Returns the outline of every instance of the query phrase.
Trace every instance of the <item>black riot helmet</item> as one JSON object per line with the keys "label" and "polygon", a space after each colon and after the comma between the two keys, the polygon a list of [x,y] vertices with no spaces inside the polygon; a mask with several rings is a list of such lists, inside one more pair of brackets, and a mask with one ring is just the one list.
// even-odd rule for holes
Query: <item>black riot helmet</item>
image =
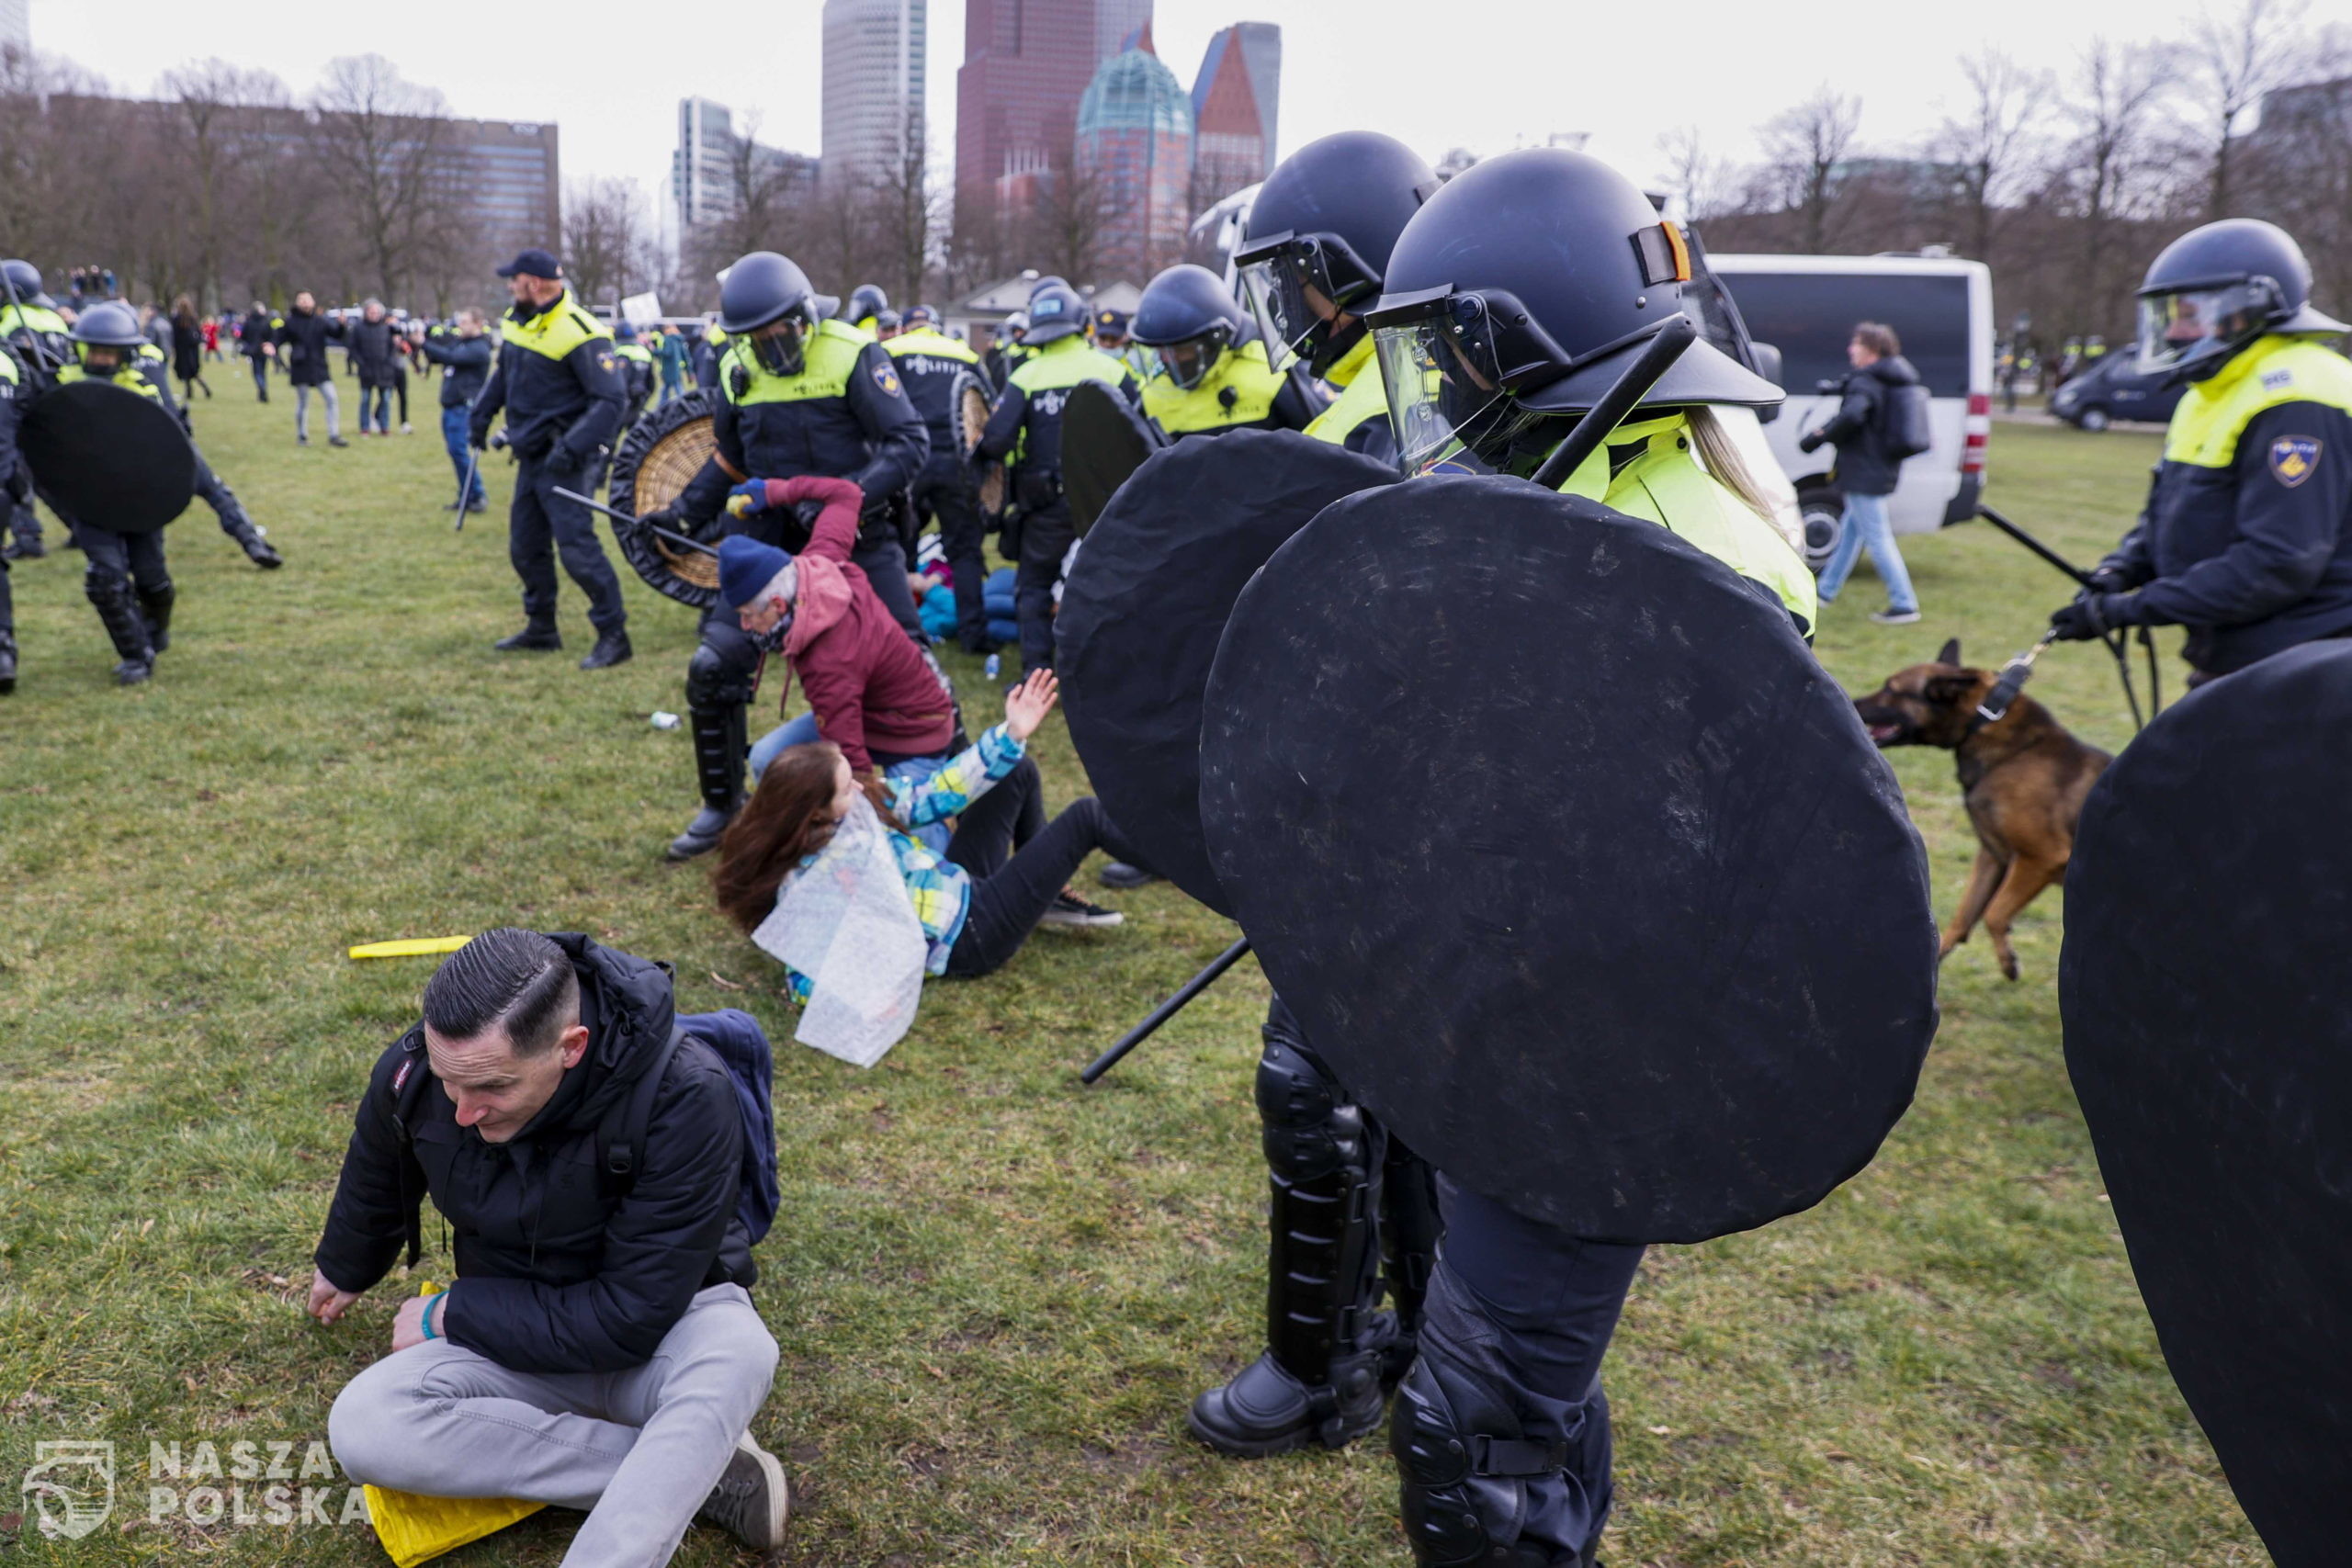
{"label": "black riot helmet", "polygon": [[[1444,186],[1405,227],[1390,257],[1384,293],[1367,316],[1377,341],[1402,465],[1411,472],[1457,442],[1498,466],[1522,435],[1544,432],[1556,444],[1558,418],[1588,411],[1667,321],[1683,313],[1683,284],[1691,276],[1689,244],[1673,222],[1661,220],[1635,184],[1595,157],[1557,149],[1527,149],[1480,163]],[[1770,408],[1783,400],[1781,390],[1702,340],[1687,350],[1641,401],[1644,407],[1715,403]]]}
{"label": "black riot helmet", "polygon": [[1162,271],[1145,289],[1128,327],[1132,340],[1157,350],[1159,363],[1177,386],[1188,389],[1198,386],[1209,376],[1227,348],[1246,336],[1240,307],[1217,275],[1198,265],[1182,264]]}
{"label": "black riot helmet", "polygon": [[886,292],[876,284],[861,284],[854,288],[848,300],[840,310],[838,319],[858,324],[877,317],[890,307]]}
{"label": "black riot helmet", "polygon": [[1067,280],[1057,275],[1047,275],[1035,280],[1031,285],[1030,298],[1034,299],[1037,294],[1049,288],[1069,288]]}
{"label": "black riot helmet", "polygon": [[44,291],[41,275],[38,267],[22,259],[10,258],[0,262],[0,276],[5,276],[6,288],[0,290],[0,304],[7,303],[7,295],[13,293],[16,304],[49,307],[54,303]]}
{"label": "black riot helmet", "polygon": [[1036,347],[1085,331],[1090,321],[1087,307],[1075,289],[1057,280],[1044,283],[1032,294],[1027,313],[1027,327],[1022,340],[1026,346]]}
{"label": "black riot helmet", "polygon": [[147,341],[141,331],[136,313],[130,306],[119,300],[107,300],[93,305],[82,312],[73,325],[71,334],[74,341],[85,345],[138,348]]}
{"label": "black riot helmet", "polygon": [[819,319],[809,280],[795,263],[776,253],[761,250],[740,258],[722,276],[718,326],[727,335],[746,339],[760,367],[775,375],[797,375],[805,365],[804,339]]}
{"label": "black riot helmet", "polygon": [[2234,219],[2206,224],[2173,241],[2153,262],[2139,290],[2137,367],[2142,373],[2199,381],[2209,378],[2256,339],[2266,334],[2335,334],[2352,328],[2316,310],[2310,302],[2312,270],[2297,241],[2277,225],[2256,220]]}
{"label": "black riot helmet", "polygon": [[1283,368],[1294,355],[1306,358],[1311,372],[1320,375],[1356,344],[1364,331],[1359,320],[1338,325],[1340,313],[1360,318],[1380,294],[1396,236],[1442,184],[1428,164],[1402,142],[1378,132],[1351,130],[1318,139],[1283,160],[1262,185],[1251,207],[1234,259],[1274,368]]}

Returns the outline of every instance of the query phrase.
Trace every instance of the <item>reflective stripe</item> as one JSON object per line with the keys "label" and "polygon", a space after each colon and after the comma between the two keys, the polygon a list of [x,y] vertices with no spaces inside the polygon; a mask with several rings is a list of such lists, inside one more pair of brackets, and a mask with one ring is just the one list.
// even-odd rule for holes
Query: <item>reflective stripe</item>
{"label": "reflective stripe", "polygon": [[[1285,379],[1268,366],[1262,344],[1254,341],[1223,352],[1208,377],[1192,389],[1180,389],[1165,371],[1154,376],[1143,389],[1144,411],[1171,435],[1262,423],[1271,417],[1274,400]],[[1227,390],[1235,394],[1229,407],[1223,400]]]}
{"label": "reflective stripe", "polygon": [[978,356],[963,342],[927,327],[900,333],[883,343],[884,349],[895,358],[913,354],[929,355],[956,360],[967,365],[978,364]]}
{"label": "reflective stripe", "polygon": [[[1814,575],[1776,528],[1701,467],[1691,447],[1686,418],[1679,414],[1623,423],[1560,488],[1562,492],[1592,498],[1619,512],[1661,525],[1742,575],[1770,589],[1809,633],[1818,621],[1818,602]],[[1621,449],[1638,441],[1645,449],[1611,477],[1611,446]]]}
{"label": "reflective stripe", "polygon": [[21,331],[39,335],[69,335],[70,327],[61,315],[48,308],[30,305],[0,305],[0,337],[11,336]]}
{"label": "reflective stripe", "polygon": [[2226,468],[2234,465],[2238,439],[2247,423],[2267,409],[2291,402],[2312,402],[2352,412],[2352,362],[2312,340],[2271,335],[2258,340],[2207,380],[2191,384],[2177,407],[2166,434],[2164,460],[2201,468]]}
{"label": "reflective stripe", "polygon": [[653,361],[650,353],[639,344],[620,344],[616,342],[614,352],[616,358],[626,359],[639,363],[650,364]]}
{"label": "reflective stripe", "polygon": [[56,377],[61,385],[83,380],[104,381],[157,401],[162,401],[160,389],[133,366],[127,366],[124,373],[109,376],[94,375],[79,364],[62,367]]}
{"label": "reflective stripe", "polygon": [[562,361],[584,343],[601,338],[610,341],[610,331],[575,303],[568,289],[550,307],[526,321],[518,321],[511,310],[503,318],[503,342],[507,344],[520,346],[556,361]]}
{"label": "reflective stripe", "polygon": [[[777,376],[762,368],[747,340],[732,342],[722,359],[718,379],[722,397],[737,406],[773,402],[791,402],[845,396],[864,347],[871,341],[848,323],[826,320],[806,340],[803,369],[797,376]],[[738,391],[738,372],[741,372],[746,384]]]}
{"label": "reflective stripe", "polygon": [[14,355],[5,353],[0,353],[0,381],[12,385],[17,384],[20,379]]}
{"label": "reflective stripe", "polygon": [[1340,396],[1312,421],[1304,433],[1311,437],[1335,445],[1343,445],[1355,429],[1370,419],[1385,419],[1388,412],[1384,379],[1374,352],[1374,339],[1367,330],[1361,341],[1334,365],[1325,378],[1341,389]]}

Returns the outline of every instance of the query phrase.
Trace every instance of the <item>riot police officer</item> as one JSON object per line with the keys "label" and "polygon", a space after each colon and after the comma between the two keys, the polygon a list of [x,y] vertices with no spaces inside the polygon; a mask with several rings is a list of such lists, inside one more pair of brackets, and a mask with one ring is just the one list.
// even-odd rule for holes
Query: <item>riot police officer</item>
{"label": "riot police officer", "polygon": [[[102,518],[68,517],[67,521],[85,556],[85,589],[119,657],[114,673],[118,684],[131,685],[150,680],[156,655],[166,649],[176,593],[167,571],[162,530],[126,534],[110,531]],[[58,385],[96,378],[174,409],[164,364],[141,355],[147,341],[130,305],[109,299],[83,311],[71,331],[80,359],[57,372]]]}
{"label": "riot police officer", "polygon": [[907,310],[899,331],[883,339],[883,347],[896,365],[910,401],[924,421],[931,446],[930,456],[913,491],[917,516],[936,519],[942,550],[952,570],[959,643],[967,652],[987,653],[993,646],[987,635],[982,589],[986,573],[984,527],[977,488],[957,440],[957,388],[967,377],[988,389],[978,355],[965,344],[938,331],[931,307],[919,305]]}
{"label": "riot police officer", "polygon": [[1385,391],[1363,313],[1379,299],[1396,237],[1441,185],[1433,170],[1406,145],[1379,132],[1348,131],[1318,139],[1287,158],[1270,175],[1252,206],[1234,259],[1259,324],[1270,365],[1279,370],[1302,358],[1310,373],[1340,389],[1340,396],[1306,427],[1309,435],[1384,459],[1394,457]]}
{"label": "riot police officer", "polygon": [[1096,345],[1104,353],[1125,363],[1140,380],[1148,381],[1156,369],[1150,351],[1132,340],[1132,314],[1111,307],[1099,307],[1093,314],[1093,330]]}
{"label": "riot police officer", "polygon": [[1171,438],[1244,428],[1305,429],[1321,411],[1321,400],[1298,377],[1271,368],[1266,352],[1237,300],[1216,274],[1197,265],[1182,264],[1164,270],[1146,288],[1131,323],[1131,338],[1154,351],[1158,367],[1144,384],[1142,409]]}
{"label": "riot police officer", "polygon": [[[1261,1457],[1316,1441],[1336,1449],[1378,1425],[1385,1392],[1409,1361],[1438,1235],[1432,1172],[1356,1103],[1302,1035],[1295,1016],[1276,998],[1265,1021],[1256,1089],[1271,1183],[1267,1351],[1228,1383],[1202,1393],[1187,1415],[1190,1430],[1209,1446],[1234,1457]],[[1348,132],[1319,140],[1283,162],[1259,192],[1249,235],[1237,252],[1271,356],[1322,375],[1344,390],[1306,429],[1316,438],[1386,457],[1394,452],[1372,335],[1361,318],[1376,299],[1396,237],[1439,183],[1425,163],[1400,143],[1374,132]]]}
{"label": "riot police officer", "polygon": [[[283,567],[283,556],[269,543],[224,479],[198,451],[194,496],[213,510],[221,531],[241,547],[254,565],[267,571]],[[136,352],[146,372],[164,390],[163,400],[173,410],[182,428],[194,445],[193,425],[187,407],[175,401],[169,391],[167,355],[152,341],[144,341]]]}
{"label": "riot police officer", "polygon": [[2052,614],[2051,630],[2060,639],[2086,639],[2124,626],[2182,625],[2188,629],[2182,651],[2196,685],[2306,641],[2352,635],[2352,364],[2320,341],[2352,330],[2312,306],[2310,267],[2298,243],[2278,227],[2254,220],[2229,220],[2199,227],[2172,243],[2152,263],[2139,292],[2138,369],[2186,381],[2142,517],[2075,602]]}
{"label": "riot police officer", "polygon": [[[1690,267],[1687,244],[1629,179],[1585,154],[1534,148],[1485,161],[1436,192],[1399,234],[1385,269],[1384,296],[1369,310],[1400,456],[1410,472],[1443,468],[1532,475],[1679,307]],[[1425,1303],[1414,1361],[1398,1387],[1391,1427],[1408,1539],[1419,1563],[1590,1568],[1612,1498],[1609,1413],[1599,1373],[1642,1246],[1586,1240],[1553,1230],[1441,1175],[1438,1198],[1445,1235]],[[1770,407],[1782,393],[1702,341],[1692,345],[1561,488],[1662,525],[1728,565],[1809,634],[1815,618],[1811,574],[1774,525],[1709,406]]]}
{"label": "riot police officer", "polygon": [[[931,447],[922,418],[910,402],[897,366],[882,346],[848,321],[825,319],[803,270],[782,254],[763,251],[741,257],[723,276],[719,323],[730,340],[720,363],[714,427],[718,449],[673,506],[654,515],[665,526],[698,528],[727,510],[729,528],[797,555],[808,545],[808,527],[794,514],[765,511],[766,480],[813,475],[851,479],[865,496],[854,560],[909,636],[921,639],[899,536],[907,489],[922,469]],[[706,613],[685,682],[703,807],[667,852],[673,859],[686,859],[712,849],[742,802],[747,743],[745,708],[755,689],[764,649],[740,626],[731,609],[719,605]]]}
{"label": "riot police officer", "polygon": [[1063,494],[1061,473],[1061,421],[1063,405],[1072,389],[1091,379],[1117,389],[1132,404],[1141,392],[1129,367],[1091,346],[1088,337],[1088,310],[1080,295],[1067,285],[1050,281],[1032,295],[1024,342],[1030,352],[1012,372],[972,456],[977,461],[1011,457],[1014,508],[1002,548],[1016,558],[1016,604],[1024,670],[1052,667],[1054,591],[1077,533]]}
{"label": "riot police officer", "polygon": [[878,318],[890,309],[887,294],[878,285],[859,284],[837,311],[837,319],[851,323],[870,338],[877,338]]}
{"label": "riot police officer", "polygon": [[613,352],[622,376],[624,390],[624,429],[643,412],[654,389],[655,368],[651,354],[638,340],[636,325],[623,319],[613,328],[614,344]]}
{"label": "riot police officer", "polygon": [[515,303],[503,319],[503,337],[491,376],[469,414],[469,441],[477,448],[487,447],[492,419],[504,412],[506,443],[519,459],[510,513],[510,560],[522,581],[526,626],[493,645],[501,651],[558,649],[556,554],[589,602],[589,618],[598,638],[579,667],[589,671],[619,664],[632,656],[620,586],[585,506],[553,493],[559,489],[592,495],[601,480],[603,465],[622,427],[626,397],[611,335],[600,321],[574,300],[554,255],[531,247],[497,273],[509,281]]}
{"label": "riot police officer", "polygon": [[[26,379],[11,349],[0,342],[0,496],[12,503],[18,495],[29,495],[29,480],[19,472],[17,435]],[[0,553],[0,696],[14,693],[17,674],[17,650],[14,633],[13,603],[8,558]]]}
{"label": "riot police officer", "polygon": [[[75,359],[68,324],[56,310],[54,300],[44,292],[40,269],[23,259],[0,260],[0,344],[16,354],[19,374],[17,398],[28,400],[49,389],[57,372]],[[46,555],[41,527],[28,487],[21,498],[10,502],[9,531],[13,537],[0,558],[31,559]]]}

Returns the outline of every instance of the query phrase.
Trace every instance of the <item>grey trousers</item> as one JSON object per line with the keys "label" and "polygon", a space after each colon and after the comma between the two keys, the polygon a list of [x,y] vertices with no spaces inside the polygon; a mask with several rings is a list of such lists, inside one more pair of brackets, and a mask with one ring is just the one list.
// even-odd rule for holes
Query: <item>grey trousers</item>
{"label": "grey trousers", "polygon": [[331,437],[339,435],[339,395],[334,382],[328,380],[315,386],[297,385],[297,436],[307,440],[309,425],[309,409],[311,393],[315,390],[323,400],[328,433]]}
{"label": "grey trousers", "polygon": [[441,1497],[506,1496],[584,1510],[589,1514],[562,1561],[565,1568],[659,1568],[667,1563],[770,1389],[778,1349],[743,1288],[729,1283],[703,1290],[644,1366],[611,1373],[537,1374],[512,1371],[444,1340],[432,1340],[379,1360],[345,1385],[329,1415],[330,1447],[344,1471],[358,1482]]}

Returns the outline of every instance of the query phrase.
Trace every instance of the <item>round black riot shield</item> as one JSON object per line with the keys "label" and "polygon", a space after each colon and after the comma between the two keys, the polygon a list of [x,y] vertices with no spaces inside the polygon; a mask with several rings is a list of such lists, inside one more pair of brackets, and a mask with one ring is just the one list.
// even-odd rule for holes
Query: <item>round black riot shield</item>
{"label": "round black riot shield", "polygon": [[1114,495],[1153,453],[1167,445],[1157,430],[1114,389],[1102,382],[1083,381],[1070,390],[1063,410],[1061,434],[1063,488],[1078,536],[1086,537]]}
{"label": "round black riot shield", "polygon": [[2061,992],[2066,1060],[2133,1270],[2173,1376],[2211,1443],[2245,1512],[2281,1568],[2341,1562],[2352,1512],[2340,1479],[2352,1465],[2352,843],[2343,829],[2352,790],[2352,646],[2333,640],[2295,649],[2200,688],[2152,722],[2108,769],[2085,803],[2067,874]]}
{"label": "round black riot shield", "polygon": [[[951,387],[950,413],[957,446],[954,456],[967,459],[982,440],[993,406],[985,380],[973,369],[958,371]],[[1004,510],[1006,474],[1002,461],[992,460],[978,465],[977,491],[983,518],[995,519]]]}
{"label": "round black riot shield", "polygon": [[25,404],[19,429],[20,454],[47,498],[61,511],[82,523],[119,534],[159,531],[179,516],[193,497],[197,473],[197,454],[175,417],[160,402],[98,378],[62,383]]}
{"label": "round black riot shield", "polygon": [[[699,388],[642,414],[630,426],[615,456],[608,482],[609,505],[633,517],[650,513],[677,500],[717,447],[712,416],[714,395]],[[648,527],[614,518],[610,524],[622,553],[643,580],[669,598],[700,610],[716,604],[718,585],[716,558],[662,538]],[[722,514],[704,525],[697,536],[715,546],[723,532]]]}
{"label": "round black riot shield", "polygon": [[1071,738],[1109,814],[1156,871],[1204,904],[1230,915],[1201,836],[1199,750],[1203,694],[1227,617],[1247,581],[1276,548],[1335,499],[1396,479],[1394,471],[1369,458],[1293,433],[1246,430],[1186,441],[1158,452],[1115,496],[1080,548],[1057,618],[1057,662]]}
{"label": "round black riot shield", "polygon": [[1806,1209],[1865,1165],[1908,1103],[1935,1022],[1936,939],[1924,853],[1889,768],[1775,600],[1661,527],[1505,478],[1427,478],[1338,502],[1276,552],[1236,603],[1204,705],[1201,809],[1213,865],[1272,983],[1343,1082],[1417,1150],[1464,1184],[1571,1235],[1611,1241],[1692,1242]]}

